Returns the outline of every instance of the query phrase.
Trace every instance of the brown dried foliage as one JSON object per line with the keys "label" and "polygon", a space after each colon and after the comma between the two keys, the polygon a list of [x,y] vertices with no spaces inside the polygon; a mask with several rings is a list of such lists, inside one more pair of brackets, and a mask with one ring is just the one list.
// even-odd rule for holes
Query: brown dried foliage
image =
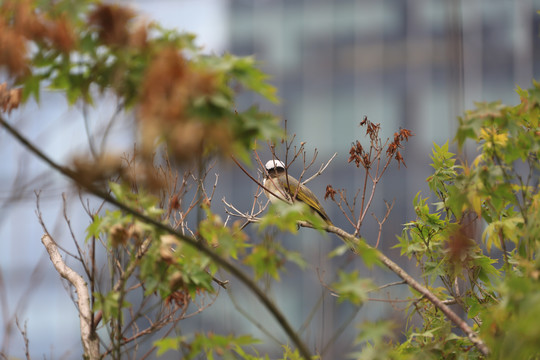
{"label": "brown dried foliage", "polygon": [[398,168],[401,163],[406,167],[404,160],[398,148],[402,148],[402,141],[408,141],[409,137],[414,136],[414,135],[410,130],[401,128],[399,132],[394,133],[394,137],[393,141],[388,146],[386,153],[388,157],[394,156],[398,163]]}
{"label": "brown dried foliage", "polygon": [[184,290],[179,290],[174,292],[170,295],[166,297],[165,302],[166,306],[170,306],[173,304],[180,308],[183,308],[187,306],[191,301],[191,297],[187,289],[182,289]]}
{"label": "brown dried foliage", "polygon": [[2,83],[0,86],[0,109],[4,112],[10,113],[14,109],[18,108],[21,101],[22,92],[22,88],[14,89],[8,89],[7,83]]}
{"label": "brown dried foliage", "polygon": [[366,169],[370,167],[371,163],[371,161],[369,157],[369,154],[365,152],[360,142],[357,140],[351,147],[351,148],[349,152],[350,156],[348,160],[349,163],[353,162],[354,160],[356,167],[360,167],[361,164]]}
{"label": "brown dried foliage", "polygon": [[0,18],[0,66],[5,66],[10,74],[17,76],[21,75],[27,72],[28,68],[28,65],[26,61],[26,56],[27,50],[24,36],[12,28],[8,27],[4,20]]}
{"label": "brown dried foliage", "polygon": [[130,21],[134,18],[135,14],[130,8],[112,4],[100,4],[89,16],[89,23],[98,28],[98,32],[101,40],[106,44],[110,46],[127,46],[130,42],[130,31],[129,27]]}
{"label": "brown dried foliage", "polygon": [[174,47],[168,47],[159,52],[155,57],[148,69],[143,83],[141,111],[140,113],[143,120],[148,121],[159,119],[160,122],[167,123],[172,125],[179,120],[186,118],[188,105],[194,97],[211,94],[214,90],[214,80],[212,75],[191,68],[188,61]]}
{"label": "brown dried foliage", "polygon": [[331,185],[327,185],[325,194],[324,199],[327,200],[329,196],[332,200],[333,201],[335,201],[335,196],[337,193],[337,192]]}
{"label": "brown dried foliage", "polygon": [[[357,167],[361,165],[366,169],[370,168],[373,160],[371,156],[372,154],[371,149],[378,148],[379,146],[379,138],[380,124],[370,122],[366,116],[360,123],[360,126],[366,127],[366,135],[369,136],[371,142],[371,146],[370,150],[365,151],[360,142],[358,141],[352,144],[349,152],[350,156],[348,160],[349,163],[354,162]],[[405,129],[400,129],[400,131],[395,133],[394,136],[393,141],[388,144],[386,150],[386,154],[388,158],[393,157],[398,163],[398,168],[401,163],[406,167],[403,157],[398,149],[403,148],[402,143],[404,141],[408,141],[408,138],[415,135],[409,130]]]}
{"label": "brown dried foliage", "polygon": [[[388,139],[383,143],[379,135],[381,127],[380,124],[369,121],[367,117],[364,117],[359,126],[365,129],[365,135],[370,139],[369,146],[365,147],[359,141],[355,141],[350,148],[348,162],[350,163],[354,162],[357,168],[363,167],[365,171],[363,186],[358,189],[352,199],[348,199],[345,189],[336,190],[329,184],[326,190],[325,199],[330,198],[336,203],[346,218],[355,230],[354,236],[359,235],[361,227],[373,200],[377,185],[393,160],[398,161],[398,168],[401,163],[405,166],[403,157],[398,149],[403,148],[402,141],[408,141],[409,137],[413,136],[412,132],[406,129],[401,129],[395,133],[393,139]],[[393,205],[387,203],[385,216],[380,220],[374,215],[373,215],[379,226],[379,235],[375,247],[378,246],[381,235],[382,227],[389,215]],[[368,189],[368,182],[371,182],[371,190]]]}
{"label": "brown dried foliage", "polygon": [[83,156],[75,157],[73,160],[72,167],[76,174],[77,178],[77,183],[83,186],[95,185],[99,183],[104,183],[115,177],[119,176],[122,172],[122,165],[120,157],[112,154],[108,154],[95,159]]}
{"label": "brown dried foliage", "polygon": [[111,244],[113,247],[117,247],[126,244],[129,238],[128,234],[128,230],[123,225],[119,224],[116,224],[111,227],[110,232],[110,238]]}
{"label": "brown dried foliage", "polygon": [[146,47],[148,43],[148,24],[144,23],[139,23],[134,29],[132,33],[130,34],[129,45],[131,47],[139,49],[142,49]]}
{"label": "brown dried foliage", "polygon": [[106,153],[96,158],[85,156],[77,156],[73,158],[71,167],[77,180],[77,184],[83,187],[92,186],[103,186],[112,179],[119,182],[125,182],[135,189],[139,186],[143,186],[149,191],[156,194],[166,186],[166,180],[164,174],[158,171],[151,161],[145,161],[138,156],[131,159],[126,159],[123,155],[112,153]]}
{"label": "brown dried foliage", "polygon": [[468,255],[474,247],[474,240],[467,234],[467,230],[465,227],[461,227],[452,234],[449,238],[447,250],[450,258],[450,263],[454,265],[454,267],[459,268],[462,266],[467,259]]}
{"label": "brown dried foliage", "polygon": [[55,48],[65,53],[69,52],[75,48],[77,42],[75,36],[73,27],[70,21],[63,16],[48,24],[47,29],[47,36],[50,40]]}
{"label": "brown dried foliage", "polygon": [[75,48],[76,44],[76,36],[71,22],[63,15],[53,18],[44,13],[39,13],[33,8],[31,0],[8,1],[3,2],[0,6],[0,65],[6,66],[9,72],[16,76],[24,75],[28,71],[27,52],[27,41],[32,41],[49,45],[65,53],[69,52]]}
{"label": "brown dried foliage", "polygon": [[177,49],[170,47],[162,50],[155,56],[148,69],[143,82],[141,96],[141,103],[139,115],[141,121],[143,150],[148,156],[153,150],[154,143],[157,138],[164,138],[167,143],[172,156],[177,160],[183,161],[192,159],[202,153],[205,144],[211,144],[223,150],[229,145],[231,137],[227,125],[220,123],[208,124],[193,115],[191,107],[195,99],[211,95],[215,90],[215,79],[213,74],[194,68],[182,55]]}
{"label": "brown dried foliage", "polygon": [[453,230],[449,237],[447,245],[447,251],[450,259],[450,263],[456,268],[460,268],[466,261],[470,259],[471,252],[476,248],[474,239],[476,235],[476,229],[478,221],[478,218],[475,212],[466,211],[461,218],[458,228]]}

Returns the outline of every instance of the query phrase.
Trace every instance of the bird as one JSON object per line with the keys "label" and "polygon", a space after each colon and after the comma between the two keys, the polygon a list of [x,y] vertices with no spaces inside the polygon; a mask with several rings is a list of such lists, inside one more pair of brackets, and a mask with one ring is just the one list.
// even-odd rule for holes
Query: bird
{"label": "bird", "polygon": [[319,201],[312,191],[293,177],[287,174],[285,165],[281,160],[273,159],[266,162],[265,166],[266,172],[265,177],[263,182],[265,194],[272,204],[281,201],[291,202],[294,195],[294,199],[306,204],[315,212],[329,225],[333,224]]}

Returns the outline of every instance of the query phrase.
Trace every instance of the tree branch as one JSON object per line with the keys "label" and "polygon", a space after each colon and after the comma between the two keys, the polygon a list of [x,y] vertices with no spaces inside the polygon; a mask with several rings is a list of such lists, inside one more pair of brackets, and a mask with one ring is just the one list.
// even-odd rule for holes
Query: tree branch
{"label": "tree branch", "polygon": [[99,344],[99,339],[92,331],[90,299],[86,281],[76,272],[66,265],[59,252],[55,243],[49,235],[44,235],[41,240],[45,247],[55,268],[62,278],[66,279],[69,283],[73,285],[77,294],[77,302],[79,313],[81,337],[85,357],[91,360],[100,359]]}
{"label": "tree branch", "polygon": [[333,159],[337,156],[337,153],[334,153],[334,154],[326,163],[322,164],[318,171],[309,178],[303,181],[302,184],[304,184],[304,185],[308,183],[318,176],[322,174],[329,165]]}
{"label": "tree branch", "polygon": [[[490,352],[488,347],[486,345],[478,336],[467,323],[448,307],[445,302],[436,297],[432,292],[417,281],[398,265],[377,249],[373,249],[377,251],[378,259],[393,272],[406,282],[409,286],[417,291],[445,314],[450,321],[451,321],[465,333],[470,340],[480,351],[483,355],[488,356]],[[361,239],[356,237],[337,227],[333,226],[326,226],[325,230],[337,235],[345,241],[349,241],[355,244],[357,244],[362,241]],[[314,228],[309,222],[301,221],[300,225],[305,227]],[[363,244],[362,246],[371,247],[367,244]]]}

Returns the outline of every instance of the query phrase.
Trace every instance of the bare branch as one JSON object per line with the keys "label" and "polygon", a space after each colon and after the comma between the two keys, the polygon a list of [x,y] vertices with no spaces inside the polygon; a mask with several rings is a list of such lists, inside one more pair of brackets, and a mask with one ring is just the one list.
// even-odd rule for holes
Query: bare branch
{"label": "bare branch", "polygon": [[233,205],[229,203],[223,197],[222,201],[226,206],[226,213],[231,216],[245,219],[248,223],[254,222],[258,222],[261,220],[258,217],[264,210],[267,207],[265,206],[259,210],[254,213],[252,212],[246,212],[244,213],[239,210]]}
{"label": "bare branch", "polygon": [[374,291],[379,291],[385,288],[387,288],[393,286],[399,285],[406,284],[406,281],[404,280],[400,281],[390,283],[380,286],[377,288],[369,291],[369,292]]}
{"label": "bare branch", "polygon": [[318,176],[322,174],[337,155],[337,153],[333,153],[335,154],[324,164],[322,164],[318,171],[313,175],[309,178],[302,182],[304,185],[311,181]]}
{"label": "bare branch", "polygon": [[25,351],[25,356],[27,360],[31,359],[29,351],[29,341],[27,329],[27,322],[25,321],[24,325],[24,329],[20,324],[18,318],[16,318],[16,325],[20,332],[23,338]]}
{"label": "bare branch", "polygon": [[85,356],[89,359],[100,359],[99,344],[99,340],[92,331],[90,299],[86,281],[76,272],[66,265],[57,248],[56,244],[49,235],[43,235],[41,240],[46,249],[55,268],[61,277],[65,279],[74,286],[78,298],[77,302],[79,313],[80,322],[81,338]]}
{"label": "bare branch", "polygon": [[382,228],[388,217],[395,203],[394,199],[390,205],[386,200],[385,202],[386,208],[386,212],[384,218],[381,220],[378,219],[376,215],[372,213],[372,215],[375,219],[379,225],[377,241],[374,247],[377,248],[379,244],[382,233]]}

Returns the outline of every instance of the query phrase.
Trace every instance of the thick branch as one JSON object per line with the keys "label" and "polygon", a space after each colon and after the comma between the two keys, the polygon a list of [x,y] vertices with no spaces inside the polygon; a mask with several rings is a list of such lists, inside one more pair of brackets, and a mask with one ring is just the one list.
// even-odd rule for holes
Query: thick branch
{"label": "thick branch", "polygon": [[[449,320],[453,322],[457,326],[467,335],[470,340],[485,356],[489,355],[489,350],[486,345],[478,336],[466,322],[462,319],[445,304],[445,302],[436,297],[432,292],[417,281],[398,265],[381,252],[377,250],[378,258],[384,265],[406,282],[409,286],[417,291],[445,314]],[[357,244],[362,240],[335,226],[327,226],[326,231],[336,234],[344,240]],[[313,227],[312,225],[306,222],[301,222],[301,225],[307,227]],[[370,246],[366,244],[362,246]]]}
{"label": "thick branch", "polygon": [[83,346],[85,358],[92,360],[95,359],[100,359],[99,346],[99,338],[92,333],[91,314],[91,310],[89,294],[86,281],[74,270],[67,266],[60,254],[55,243],[48,235],[44,235],[41,240],[45,247],[55,268],[59,274],[71,284],[73,285],[77,294],[77,301],[80,321],[81,339]]}

